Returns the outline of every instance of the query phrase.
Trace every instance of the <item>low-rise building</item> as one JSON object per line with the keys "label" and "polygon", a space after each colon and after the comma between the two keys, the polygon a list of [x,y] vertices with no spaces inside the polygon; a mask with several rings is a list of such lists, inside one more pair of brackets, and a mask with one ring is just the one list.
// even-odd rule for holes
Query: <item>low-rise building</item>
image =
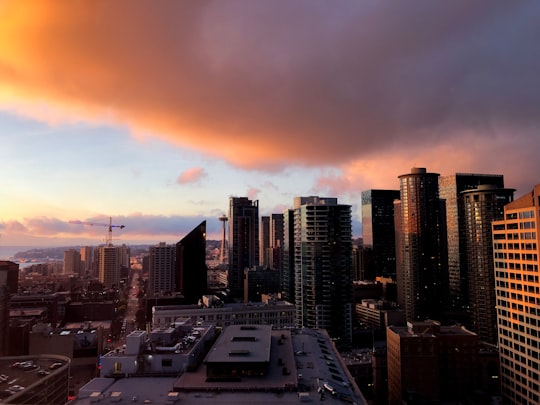
{"label": "low-rise building", "polygon": [[212,324],[218,327],[225,327],[230,325],[251,324],[271,325],[278,328],[288,326],[294,326],[295,305],[285,301],[278,301],[270,299],[265,302],[251,303],[224,303],[214,296],[203,296],[202,305],[155,306],[152,308],[152,328],[157,328],[169,325],[179,319],[190,319],[194,323],[200,322]]}

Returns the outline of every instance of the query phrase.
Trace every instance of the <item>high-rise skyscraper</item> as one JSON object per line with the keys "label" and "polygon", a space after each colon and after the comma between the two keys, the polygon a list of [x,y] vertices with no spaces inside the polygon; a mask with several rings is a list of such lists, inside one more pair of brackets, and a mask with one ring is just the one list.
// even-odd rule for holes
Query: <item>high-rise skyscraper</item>
{"label": "high-rise skyscraper", "polygon": [[363,262],[364,267],[362,273],[363,279],[375,280],[376,277],[396,278],[394,208],[394,200],[400,199],[400,194],[399,190],[367,190],[362,192],[362,235],[363,245],[367,254],[373,256]]}
{"label": "high-rise skyscraper", "polygon": [[120,258],[121,254],[120,247],[109,245],[108,246],[99,246],[99,279],[101,283],[103,283],[106,288],[118,287],[120,282],[121,267],[120,266]]}
{"label": "high-rise skyscraper", "polygon": [[501,385],[501,391],[505,403],[534,405],[540,403],[540,284],[539,274],[540,262],[539,236],[540,222],[540,184],[536,184],[532,191],[504,206],[504,219],[492,222],[495,277],[495,284],[497,303],[497,314]]}
{"label": "high-rise skyscraper", "polygon": [[176,244],[176,289],[183,294],[186,304],[197,304],[203,295],[207,293],[207,277],[206,254],[206,221],[203,221]]}
{"label": "high-rise skyscraper", "polygon": [[228,281],[230,293],[233,298],[243,299],[244,293],[244,270],[249,269],[259,264],[259,219],[258,200],[253,201],[245,197],[231,197],[229,208],[229,264]]}
{"label": "high-rise skyscraper", "polygon": [[282,267],[282,250],[284,234],[284,219],[283,214],[271,214],[270,219],[270,247],[272,254],[272,262],[270,267],[276,270],[281,271]]}
{"label": "high-rise skyscraper", "polygon": [[492,185],[498,188],[504,188],[504,175],[494,174],[458,173],[439,177],[439,196],[445,201],[448,257],[449,292],[449,310],[463,313],[468,307],[468,289],[469,283],[467,275],[467,259],[465,233],[465,217],[462,192],[475,189],[480,185]]}
{"label": "high-rise skyscraper", "polygon": [[294,210],[290,209],[283,212],[283,246],[282,257],[281,280],[281,288],[284,299],[292,303],[295,303],[295,285],[294,262],[295,243],[294,238]]}
{"label": "high-rise skyscraper", "polygon": [[475,189],[463,191],[464,215],[467,263],[468,267],[466,271],[468,282],[470,316],[471,320],[470,329],[479,336],[480,341],[496,345],[497,341],[496,303],[493,261],[492,236],[491,223],[495,220],[503,219],[505,205],[512,202],[514,189],[503,189],[490,185],[482,185]]}
{"label": "high-rise skyscraper", "polygon": [[439,198],[438,183],[439,173],[428,173],[425,168],[413,168],[410,173],[399,176],[400,184],[400,202],[395,202],[396,214],[396,254],[398,289],[398,301],[405,309],[407,321],[411,322],[429,319],[440,320],[444,309],[447,278],[446,253],[446,236],[444,232],[444,212],[442,203]]}
{"label": "high-rise skyscraper", "polygon": [[297,326],[302,327],[327,329],[330,336],[338,340],[338,345],[349,346],[352,341],[352,313],[353,309],[352,284],[352,245],[351,206],[339,204],[335,198],[312,197],[296,197],[294,203],[294,254],[296,321]]}
{"label": "high-rise skyscraper", "polygon": [[175,291],[175,279],[176,257],[176,246],[162,242],[149,248],[149,262],[148,295],[151,297],[156,297],[166,293],[170,293]]}
{"label": "high-rise skyscraper", "polygon": [[19,265],[16,263],[9,261],[0,261],[0,356],[5,356],[8,354],[9,334],[10,330],[9,325],[10,296],[17,293],[18,287]]}
{"label": "high-rise skyscraper", "polygon": [[265,268],[269,268],[272,262],[272,258],[270,246],[270,216],[261,216],[260,221],[260,236],[259,249],[260,247],[259,258],[260,262],[259,265]]}

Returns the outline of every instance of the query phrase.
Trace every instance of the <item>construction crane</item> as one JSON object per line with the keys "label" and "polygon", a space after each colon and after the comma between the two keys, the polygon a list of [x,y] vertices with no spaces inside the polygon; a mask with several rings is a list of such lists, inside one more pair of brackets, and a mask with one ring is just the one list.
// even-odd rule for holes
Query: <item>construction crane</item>
{"label": "construction crane", "polygon": [[122,229],[125,228],[125,225],[113,225],[112,222],[112,217],[108,218],[110,219],[108,224],[104,223],[99,223],[89,222],[77,220],[69,221],[69,223],[74,224],[84,225],[95,226],[104,226],[108,227],[108,236],[106,241],[106,245],[108,246],[112,246],[112,229],[114,228],[118,228]]}

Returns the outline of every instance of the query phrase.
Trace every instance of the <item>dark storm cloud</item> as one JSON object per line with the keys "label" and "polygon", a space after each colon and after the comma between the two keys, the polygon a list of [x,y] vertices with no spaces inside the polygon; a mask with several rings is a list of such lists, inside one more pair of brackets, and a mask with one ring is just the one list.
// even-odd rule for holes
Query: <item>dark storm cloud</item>
{"label": "dark storm cloud", "polygon": [[31,12],[23,12],[15,1],[6,6],[0,28],[4,41],[0,40],[0,86],[0,102],[9,107],[45,100],[60,109],[73,112],[91,120],[106,117],[169,139],[178,144],[221,155],[238,166],[264,168],[297,164],[312,165],[340,163],[373,156],[383,150],[399,150],[402,154],[414,148],[428,148],[443,143],[454,143],[483,160],[482,151],[466,150],[469,139],[495,141],[500,134],[513,134],[517,150],[525,150],[538,142],[540,83],[537,76],[540,69],[540,2],[523,2],[464,0],[437,2],[425,0],[401,1],[266,1],[231,0],[196,2],[163,1],[150,7],[144,2],[42,2]]}

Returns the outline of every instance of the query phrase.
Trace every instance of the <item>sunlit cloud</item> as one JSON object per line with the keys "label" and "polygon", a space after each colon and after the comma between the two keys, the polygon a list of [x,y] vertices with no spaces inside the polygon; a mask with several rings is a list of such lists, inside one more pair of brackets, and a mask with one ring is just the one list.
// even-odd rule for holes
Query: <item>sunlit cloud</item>
{"label": "sunlit cloud", "polygon": [[207,174],[203,168],[198,167],[194,167],[188,169],[180,174],[181,175],[177,178],[176,183],[181,185],[200,182],[203,178],[207,176]]}
{"label": "sunlit cloud", "polygon": [[[197,2],[160,1],[159,7],[148,7],[143,1],[85,2],[34,1],[30,12],[25,1],[4,1],[0,10],[0,107],[54,123],[82,120],[126,125],[137,138],[160,137],[182,147],[221,157],[240,167],[273,170],[293,164],[308,165],[339,165],[363,159],[395,146],[405,149],[435,147],[468,130],[466,142],[479,138],[486,144],[498,130],[519,138],[515,147],[523,152],[538,136],[522,127],[539,127],[540,84],[537,78],[540,55],[532,51],[540,37],[540,4],[532,1],[517,5],[502,1],[490,2],[463,0],[434,4],[420,0],[408,2],[290,1],[254,2],[245,0]],[[476,159],[486,161],[481,153]]]}

